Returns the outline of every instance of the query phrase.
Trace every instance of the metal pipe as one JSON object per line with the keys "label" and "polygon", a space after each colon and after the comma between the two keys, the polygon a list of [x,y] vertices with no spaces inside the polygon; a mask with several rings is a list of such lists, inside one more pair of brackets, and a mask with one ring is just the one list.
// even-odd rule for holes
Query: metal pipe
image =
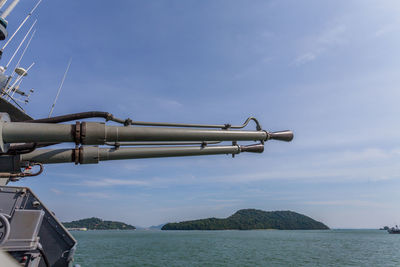
{"label": "metal pipe", "polygon": [[175,123],[146,122],[140,121],[134,121],[130,119],[122,119],[114,117],[111,113],[98,111],[91,111],[89,112],[85,112],[69,114],[50,118],[46,118],[27,121],[25,122],[46,123],[54,123],[67,122],[80,119],[100,117],[105,119],[107,121],[112,121],[123,124],[126,126],[130,125],[147,126],[177,127],[202,128],[208,128],[231,129],[241,129],[247,126],[251,120],[256,123],[256,129],[261,131],[262,127],[256,118],[252,117],[248,117],[245,122],[241,125],[219,124],[197,124]]}
{"label": "metal pipe", "polygon": [[175,145],[200,145],[205,146],[213,144],[217,144],[221,143],[221,141],[217,141],[199,142],[178,142],[180,141],[172,142],[165,141],[163,142],[106,142],[105,145],[112,146],[120,147],[121,146],[155,146],[153,145],[161,146],[166,145],[170,146]]}
{"label": "metal pipe", "polygon": [[[129,127],[107,126],[106,129],[106,140],[111,142],[126,141],[249,141],[260,140],[264,141],[267,140],[267,133],[264,131],[250,131],[228,130],[199,129],[177,128],[165,128],[143,127]],[[89,124],[87,124],[88,128],[89,130]]]}
{"label": "metal pipe", "polygon": [[57,123],[68,122],[76,120],[91,118],[103,118],[107,120],[113,120],[114,116],[110,113],[106,112],[94,111],[89,111],[91,112],[86,112],[76,113],[59,116],[49,118],[45,118],[27,121],[24,122],[31,123],[29,122],[40,123]]}
{"label": "metal pipe", "polygon": [[39,149],[41,150],[36,150],[30,153],[20,155],[21,161],[25,161],[41,163],[60,163],[73,162],[73,150],[69,149]]}
{"label": "metal pipe", "polygon": [[99,161],[128,159],[149,158],[171,157],[188,156],[215,155],[218,154],[236,154],[240,153],[240,147],[236,145],[234,146],[211,146],[203,148],[197,146],[193,147],[157,147],[123,148],[118,149],[110,148],[103,148],[99,149]]}
{"label": "metal pipe", "polygon": [[59,143],[64,142],[73,142],[74,140],[72,133],[73,125],[55,124],[45,124],[29,123],[15,122],[4,122],[2,129],[3,142],[8,143],[18,143],[41,142],[55,142]]}
{"label": "metal pipe", "polygon": [[220,154],[237,154],[244,152],[262,153],[264,148],[263,144],[255,144],[257,145],[241,146],[237,145],[225,146],[214,146],[200,147],[196,146],[186,147],[159,147],[121,148],[117,149],[113,148],[103,148],[87,146],[88,147],[80,147],[77,152],[75,149],[44,149],[36,150],[30,153],[20,155],[21,161],[25,161],[37,163],[45,163],[49,164],[54,163],[61,163],[74,162],[84,164],[98,163],[99,161],[118,160],[130,159],[149,158],[174,157],[187,156],[215,155]]}

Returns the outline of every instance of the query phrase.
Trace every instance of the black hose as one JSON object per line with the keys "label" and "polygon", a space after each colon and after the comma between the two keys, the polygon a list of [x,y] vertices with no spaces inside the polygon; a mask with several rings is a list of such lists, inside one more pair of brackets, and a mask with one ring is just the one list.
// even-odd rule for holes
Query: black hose
{"label": "black hose", "polygon": [[93,111],[89,111],[91,112],[83,112],[71,114],[64,115],[55,117],[39,119],[35,120],[28,120],[23,122],[36,123],[58,123],[72,121],[82,119],[99,117],[107,120],[111,120],[114,118],[113,115],[107,112]]}
{"label": "black hose", "polygon": [[24,121],[24,122],[35,123],[58,123],[72,121],[81,119],[92,118],[103,118],[107,121],[112,121],[123,124],[126,126],[132,125],[149,126],[175,127],[181,127],[204,128],[210,128],[233,129],[241,129],[247,126],[250,121],[254,121],[256,125],[256,129],[259,131],[263,129],[257,119],[253,117],[249,117],[242,125],[236,125],[236,126],[229,124],[220,125],[206,124],[195,124],[173,123],[144,122],[142,121],[133,121],[129,118],[124,120],[119,118],[114,117],[111,113],[98,111],[91,111],[89,112],[85,112],[69,114],[55,117]]}

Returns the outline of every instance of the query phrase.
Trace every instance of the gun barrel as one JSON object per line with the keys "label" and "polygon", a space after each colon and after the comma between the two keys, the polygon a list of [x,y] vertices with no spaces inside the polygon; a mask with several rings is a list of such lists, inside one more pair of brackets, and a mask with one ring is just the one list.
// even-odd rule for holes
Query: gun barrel
{"label": "gun barrel", "polygon": [[78,125],[64,124],[36,123],[8,122],[4,122],[0,125],[1,129],[2,137],[4,143],[43,142],[73,142],[88,145],[102,145],[108,142],[151,141],[265,141],[269,139],[276,139],[269,137],[269,133],[263,130],[259,131],[229,130],[179,128],[141,127],[113,126],[107,126],[103,123],[89,122],[84,122]]}
{"label": "gun barrel", "polygon": [[83,164],[88,164],[97,163],[100,161],[129,159],[148,158],[173,157],[188,156],[214,155],[221,154],[238,154],[242,152],[249,152],[262,153],[264,147],[261,143],[256,145],[242,146],[237,145],[225,146],[207,146],[205,147],[195,146],[163,147],[147,147],[112,148],[101,148],[94,146],[88,146],[80,147],[78,151],[71,149],[41,149],[25,154],[20,155],[20,160],[24,161],[40,163],[62,163],[73,162]]}

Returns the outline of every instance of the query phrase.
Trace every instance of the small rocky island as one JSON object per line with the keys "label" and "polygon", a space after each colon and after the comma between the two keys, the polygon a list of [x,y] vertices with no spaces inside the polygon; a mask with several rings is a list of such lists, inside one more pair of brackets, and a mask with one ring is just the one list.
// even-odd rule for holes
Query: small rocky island
{"label": "small rocky island", "polygon": [[106,221],[98,218],[92,217],[93,218],[88,218],[70,222],[63,222],[63,224],[66,228],[73,229],[78,229],[97,230],[133,230],[137,229],[133,226],[122,222],[114,221]]}
{"label": "small rocky island", "polygon": [[330,228],[324,224],[304,215],[290,211],[265,211],[253,209],[243,209],[224,219],[216,218],[212,218],[181,222],[177,223],[169,223],[163,226],[161,230],[246,230],[265,229],[288,230],[326,230]]}

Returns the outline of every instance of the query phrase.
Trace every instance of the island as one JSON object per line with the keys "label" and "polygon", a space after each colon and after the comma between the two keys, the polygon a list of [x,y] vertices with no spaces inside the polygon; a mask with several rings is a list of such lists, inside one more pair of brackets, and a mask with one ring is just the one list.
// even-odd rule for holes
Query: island
{"label": "island", "polygon": [[324,224],[304,215],[291,211],[268,211],[270,212],[254,209],[243,209],[224,219],[216,218],[212,218],[188,221],[176,223],[169,223],[163,226],[161,230],[246,230],[265,229],[288,230],[326,230],[330,228]]}
{"label": "island", "polygon": [[108,221],[93,217],[92,218],[88,218],[70,222],[63,222],[62,224],[68,229],[75,229],[80,230],[78,229],[95,230],[133,230],[137,229],[133,226],[122,222],[114,221]]}

